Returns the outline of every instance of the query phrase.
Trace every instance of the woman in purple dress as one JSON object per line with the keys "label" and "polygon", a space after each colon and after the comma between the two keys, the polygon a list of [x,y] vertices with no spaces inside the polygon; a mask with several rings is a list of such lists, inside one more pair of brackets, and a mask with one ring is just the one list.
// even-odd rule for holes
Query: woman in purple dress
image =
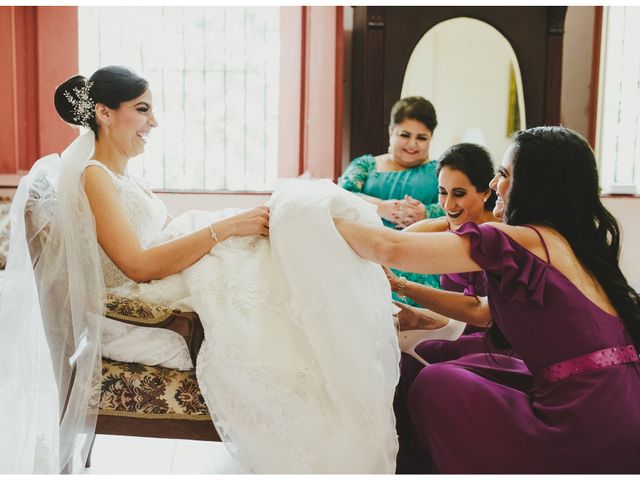
{"label": "woman in purple dress", "polygon": [[[482,335],[491,318],[486,300],[486,282],[483,272],[472,272],[440,275],[441,289],[437,289],[399,277],[387,270],[387,276],[394,292],[402,291],[406,297],[436,313],[468,323],[463,336],[454,341],[444,340],[430,340],[422,341],[425,331],[446,327],[447,318],[424,316],[420,310],[401,304],[397,305],[404,310],[399,313],[400,327],[417,329],[403,332],[408,341],[404,351],[415,357],[416,361],[403,354],[403,365],[412,370],[419,370],[425,360],[428,364],[454,359],[468,353],[484,352],[487,348],[494,349],[492,345],[484,340]],[[440,219],[419,221],[403,230],[409,232],[444,232],[457,229],[467,222],[482,223],[500,221],[492,214],[496,199],[495,193],[488,186],[494,175],[493,161],[485,147],[471,143],[461,143],[448,148],[441,156],[437,165],[439,202],[446,215]]]}
{"label": "woman in purple dress", "polygon": [[[400,367],[401,373],[394,403],[396,426],[400,444],[399,455],[397,459],[398,473],[419,471],[415,458],[418,462],[422,459],[412,422],[407,410],[408,393],[415,379],[425,365],[453,360],[472,353],[501,353],[484,359],[501,368],[492,370],[501,377],[500,381],[516,388],[527,389],[532,385],[531,375],[524,363],[515,357],[511,348],[501,338],[496,344],[484,334],[491,318],[487,300],[487,282],[483,271],[443,274],[440,278],[442,290],[401,279],[388,270],[387,275],[393,291],[398,291],[401,284],[405,295],[428,309],[446,317],[434,316],[429,312],[406,305],[396,304],[403,309],[398,315],[401,330],[400,337],[403,350]],[[461,143],[451,147],[441,156],[437,166],[440,205],[447,216],[440,219],[418,222],[407,228],[404,232],[444,232],[458,229],[467,222],[481,223],[501,221],[493,213],[497,195],[488,187],[495,174],[492,160],[488,151],[479,145],[468,143]],[[447,316],[467,323],[464,334],[455,340],[428,339],[434,329],[446,328]]]}
{"label": "woman in purple dress", "polygon": [[364,258],[399,268],[411,267],[427,274],[485,270],[492,318],[491,331],[500,331],[533,374],[534,384],[531,389],[520,389],[501,379],[508,367],[491,364],[491,355],[475,354],[423,368],[408,392],[408,409],[421,457],[415,461],[415,472],[470,473],[640,473],[640,361],[637,351],[640,341],[640,296],[631,288],[618,266],[620,232],[616,221],[600,202],[595,156],[586,141],[576,133],[561,127],[537,127],[516,134],[491,185],[498,197],[494,213],[504,215],[505,223],[467,224],[453,233],[416,234],[373,228],[337,218],[336,226],[350,245]]}

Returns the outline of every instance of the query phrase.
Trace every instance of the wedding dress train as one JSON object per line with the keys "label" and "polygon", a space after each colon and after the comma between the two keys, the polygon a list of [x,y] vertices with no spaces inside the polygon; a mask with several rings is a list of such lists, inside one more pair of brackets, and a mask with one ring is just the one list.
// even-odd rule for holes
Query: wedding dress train
{"label": "wedding dress train", "polygon": [[[393,325],[389,283],[380,267],[359,257],[340,236],[333,223],[333,215],[380,225],[380,219],[370,205],[328,181],[291,180],[276,190],[271,199],[270,237],[233,237],[214,247],[211,253],[177,275],[139,286],[138,296],[145,301],[169,301],[176,296],[199,313],[206,335],[195,368],[203,396],[213,415],[215,426],[233,457],[249,472],[268,473],[394,473],[397,444],[392,403],[398,376],[399,351],[396,331]],[[160,240],[180,236],[238,211],[228,210],[220,212],[188,212],[169,223]]]}
{"label": "wedding dress train", "polygon": [[[275,190],[271,200],[270,237],[232,237],[214,247],[210,253],[179,274],[143,285],[121,280],[99,248],[93,216],[82,187],[82,174],[90,164],[95,142],[93,131],[84,132],[61,154],[41,158],[21,181],[11,206],[12,236],[0,307],[0,356],[3,378],[0,388],[0,470],[7,473],[57,473],[70,469],[79,447],[81,463],[86,459],[95,426],[102,354],[144,355],[152,342],[119,342],[133,331],[119,332],[102,315],[107,289],[146,300],[196,310],[206,330],[196,369],[201,390],[224,444],[246,472],[263,473],[394,473],[397,444],[392,403],[399,376],[399,347],[393,323],[390,287],[380,266],[359,258],[337,232],[331,217],[339,216],[379,225],[381,221],[370,204],[326,181],[291,180]],[[166,212],[155,195],[126,175],[115,180],[125,212],[145,246],[187,233],[237,211],[187,212],[162,229]],[[185,347],[182,340],[166,351],[172,356]]]}

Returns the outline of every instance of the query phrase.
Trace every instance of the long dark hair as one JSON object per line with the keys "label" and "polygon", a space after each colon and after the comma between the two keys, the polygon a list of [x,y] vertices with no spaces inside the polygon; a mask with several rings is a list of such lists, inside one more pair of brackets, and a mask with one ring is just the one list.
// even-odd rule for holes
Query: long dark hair
{"label": "long dark hair", "polygon": [[[118,66],[107,66],[96,71],[88,80],[83,75],[75,75],[57,87],[54,96],[54,100],[56,111],[65,122],[76,125],[80,125],[81,121],[78,116],[67,96],[68,95],[78,101],[78,93],[90,82],[88,93],[90,98],[95,104],[101,103],[112,109],[117,109],[121,103],[135,99],[144,93],[148,88],[148,82],[126,67]],[[94,114],[86,120],[98,139],[98,125]]]}
{"label": "long dark hair", "polygon": [[[437,167],[436,173],[438,176],[442,168],[446,167],[457,170],[466,175],[470,182],[475,188],[477,192],[481,193],[489,190],[489,184],[493,178],[495,173],[493,164],[490,153],[483,146],[472,143],[462,143],[451,146],[440,157]],[[485,210],[493,210],[496,200],[496,191],[490,190],[490,196],[484,204]]]}
{"label": "long dark hair", "polygon": [[636,346],[640,348],[640,296],[628,283],[619,266],[620,242],[620,229],[616,220],[600,202],[597,166],[593,152],[586,140],[576,132],[562,127],[538,127],[519,132],[514,137],[511,189],[505,211],[505,222],[510,225],[539,224],[549,225],[561,234],[569,243],[578,260],[599,283],[626,326]]}

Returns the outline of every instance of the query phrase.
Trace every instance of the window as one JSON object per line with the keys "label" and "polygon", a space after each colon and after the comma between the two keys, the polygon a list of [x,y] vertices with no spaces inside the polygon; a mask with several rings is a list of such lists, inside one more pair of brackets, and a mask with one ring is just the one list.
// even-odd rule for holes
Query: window
{"label": "window", "polygon": [[145,153],[129,164],[131,173],[146,178],[154,189],[185,190],[207,190],[264,191],[274,189],[278,172],[278,115],[280,75],[280,9],[276,7],[78,7],[80,71],[89,75],[100,67],[114,64],[128,66],[149,80],[159,127],[153,130]]}
{"label": "window", "polygon": [[640,28],[640,7],[619,7],[605,7],[603,18],[603,32],[601,74],[600,115],[598,146],[601,180],[605,192],[614,193],[640,193]]}

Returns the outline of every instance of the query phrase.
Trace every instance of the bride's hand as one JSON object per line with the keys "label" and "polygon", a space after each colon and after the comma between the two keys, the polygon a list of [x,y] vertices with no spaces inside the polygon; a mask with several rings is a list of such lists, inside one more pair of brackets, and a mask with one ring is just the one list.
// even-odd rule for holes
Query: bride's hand
{"label": "bride's hand", "polygon": [[269,219],[270,211],[268,206],[258,206],[236,215],[228,219],[231,223],[233,230],[233,235],[238,236],[260,235],[269,236]]}
{"label": "bride's hand", "polygon": [[397,314],[400,331],[409,330],[434,330],[446,326],[448,322],[448,319],[428,315],[428,310],[416,308],[400,302],[395,302],[393,303],[401,309]]}

